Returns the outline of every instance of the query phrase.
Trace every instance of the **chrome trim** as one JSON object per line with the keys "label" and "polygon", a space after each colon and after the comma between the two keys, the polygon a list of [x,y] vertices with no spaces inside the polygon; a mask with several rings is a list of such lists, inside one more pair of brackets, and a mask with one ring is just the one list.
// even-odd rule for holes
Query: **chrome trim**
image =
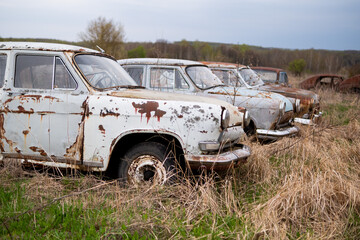
{"label": "chrome trim", "polygon": [[272,130],[258,129],[256,130],[257,138],[262,139],[271,140],[275,140],[281,138],[281,137],[292,136],[296,135],[299,131],[299,128],[295,126],[285,129],[281,130]]}
{"label": "chrome trim", "polygon": [[240,162],[246,160],[250,156],[251,152],[250,147],[242,144],[237,144],[235,150],[229,151],[222,153],[210,155],[185,155],[185,158],[189,165],[191,169],[195,169],[204,167],[207,169],[227,169],[233,165],[237,165],[240,160]]}

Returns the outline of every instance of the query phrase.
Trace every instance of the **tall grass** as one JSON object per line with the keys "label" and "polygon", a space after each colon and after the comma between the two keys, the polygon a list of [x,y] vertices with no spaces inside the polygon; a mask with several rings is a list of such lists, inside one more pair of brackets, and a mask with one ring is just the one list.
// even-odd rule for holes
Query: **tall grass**
{"label": "tall grass", "polygon": [[255,142],[247,142],[252,148],[252,155],[247,164],[231,172],[228,176],[221,178],[215,174],[204,175],[200,178],[189,178],[175,185],[146,187],[118,186],[116,182],[103,180],[96,175],[56,175],[46,172],[39,172],[6,162],[0,169],[0,238],[73,239],[93,238],[98,239],[339,239],[360,239],[360,123],[358,118],[360,109],[355,95],[344,95],[331,92],[321,92],[324,112],[328,112],[320,125],[313,127],[301,127],[300,137],[282,139],[274,143],[262,145]]}

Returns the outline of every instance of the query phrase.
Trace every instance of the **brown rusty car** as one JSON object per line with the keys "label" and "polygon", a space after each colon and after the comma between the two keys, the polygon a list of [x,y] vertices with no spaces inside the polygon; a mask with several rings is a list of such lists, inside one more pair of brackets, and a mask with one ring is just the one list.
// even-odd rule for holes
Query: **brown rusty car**
{"label": "brown rusty car", "polygon": [[339,84],[338,89],[343,92],[351,92],[360,93],[360,75],[356,75],[343,81]]}
{"label": "brown rusty car", "polygon": [[333,74],[319,74],[310,77],[300,83],[300,88],[309,90],[312,89],[324,89],[326,88],[337,89],[339,85],[344,79],[342,76]]}

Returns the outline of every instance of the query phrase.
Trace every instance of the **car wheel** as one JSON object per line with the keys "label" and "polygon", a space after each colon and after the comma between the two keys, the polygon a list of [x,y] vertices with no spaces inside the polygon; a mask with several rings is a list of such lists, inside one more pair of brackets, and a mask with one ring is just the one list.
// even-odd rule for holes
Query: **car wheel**
{"label": "car wheel", "polygon": [[136,145],[129,149],[125,154],[121,160],[121,163],[119,169],[119,175],[120,181],[137,186],[142,185],[147,183],[157,185],[161,185],[172,182],[174,180],[175,168],[174,164],[175,160],[174,154],[170,151],[166,149],[165,145],[155,142],[145,142]]}

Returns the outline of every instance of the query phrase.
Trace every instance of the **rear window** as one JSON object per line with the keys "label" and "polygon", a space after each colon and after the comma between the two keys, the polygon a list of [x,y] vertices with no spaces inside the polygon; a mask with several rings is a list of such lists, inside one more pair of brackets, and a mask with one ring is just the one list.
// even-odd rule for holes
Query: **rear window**
{"label": "rear window", "polygon": [[255,70],[260,76],[262,80],[266,82],[270,82],[275,83],[277,79],[277,73],[273,71],[261,70]]}

